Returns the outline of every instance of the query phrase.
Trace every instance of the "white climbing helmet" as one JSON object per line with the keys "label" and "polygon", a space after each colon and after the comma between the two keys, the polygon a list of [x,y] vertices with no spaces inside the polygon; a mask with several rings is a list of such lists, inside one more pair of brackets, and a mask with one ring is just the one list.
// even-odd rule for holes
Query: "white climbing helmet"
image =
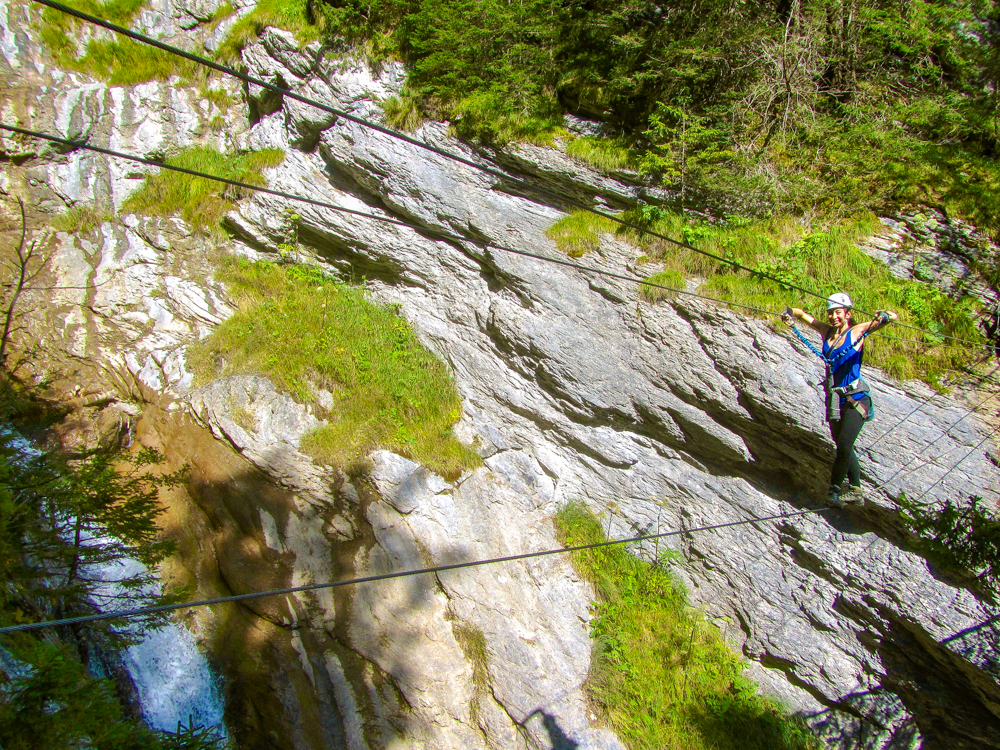
{"label": "white climbing helmet", "polygon": [[827,311],[839,308],[845,308],[849,309],[853,306],[851,298],[845,293],[839,292],[831,295],[827,300]]}

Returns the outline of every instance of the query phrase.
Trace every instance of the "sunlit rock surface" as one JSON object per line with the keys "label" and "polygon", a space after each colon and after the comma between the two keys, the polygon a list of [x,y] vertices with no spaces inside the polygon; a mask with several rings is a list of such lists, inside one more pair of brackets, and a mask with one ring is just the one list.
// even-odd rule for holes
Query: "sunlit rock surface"
{"label": "sunlit rock surface", "polygon": [[[212,251],[273,259],[288,232],[285,200],[257,194],[225,218],[232,239],[206,239],[179,221],[123,215],[86,235],[54,234],[50,273],[57,290],[32,292],[31,329],[46,349],[48,372],[96,393],[113,392],[122,413],[143,412],[136,437],[195,469],[191,487],[171,497],[170,530],[182,543],[171,576],[199,584],[199,594],[245,593],[556,547],[551,517],[563,502],[580,498],[604,518],[614,536],[696,528],[820,507],[833,453],[821,412],[821,367],[792,339],[761,322],[689,297],[653,306],[638,300],[635,284],[503,252],[491,243],[563,258],[542,232],[566,209],[493,177],[304,105],[251,89],[253,121],[244,102],[222,113],[202,104],[198,90],[167,82],[115,88],[51,68],[31,35],[36,6],[0,3],[8,98],[3,119],[144,154],[200,143],[220,148],[283,148],[288,157],[266,175],[272,188],[458,235],[463,241],[442,242],[417,231],[313,206],[295,205],[299,256],[349,280],[365,279],[372,299],[398,304],[425,344],[450,365],[465,403],[458,434],[479,448],[486,466],[449,483],[399,456],[376,452],[364,479],[313,465],[297,444],[320,418],[258,377],[195,384],[185,366],[184,349],[232,313],[233,303],[213,276]],[[890,498],[904,491],[942,501],[977,494],[995,503],[998,471],[988,458],[990,422],[917,383],[891,383],[871,371],[879,417],[861,433],[864,478],[872,499],[865,511],[834,511],[676,536],[661,543],[681,553],[674,570],[730,642],[747,656],[752,677],[818,729],[834,748],[991,747],[1000,741],[996,609],[930,571],[925,561],[899,547]],[[587,605],[593,594],[561,557],[546,558],[250,601],[244,606],[200,611],[196,631],[224,668],[229,726],[240,747],[324,748],[621,747],[612,734],[592,723],[582,687],[591,659]],[[76,201],[118,209],[148,169],[3,136],[0,146],[18,159],[3,165],[0,187],[27,198],[38,223]],[[403,71],[390,65],[377,76],[358,63],[323,59],[313,47],[300,54],[287,33],[271,31],[243,54],[249,72],[363,117],[379,118],[378,102],[400,88]],[[621,206],[637,199],[636,188],[594,175],[559,154],[525,147],[490,164],[536,176],[579,197]],[[209,10],[191,1],[182,7],[154,3],[142,23],[172,39]],[[639,251],[607,236],[586,264],[629,274]],[[478,685],[456,629],[472,628],[486,639],[488,681]],[[427,123],[415,136],[484,164],[491,155],[454,141],[441,123]],[[227,128],[215,133],[206,124],[220,113]],[[651,557],[653,544],[631,550]]]}

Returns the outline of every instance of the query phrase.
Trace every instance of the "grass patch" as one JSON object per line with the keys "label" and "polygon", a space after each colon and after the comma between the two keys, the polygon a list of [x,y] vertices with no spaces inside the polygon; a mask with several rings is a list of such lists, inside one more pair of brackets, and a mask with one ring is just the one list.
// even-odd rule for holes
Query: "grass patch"
{"label": "grass patch", "polygon": [[235,23],[217,53],[219,59],[229,62],[238,61],[242,50],[258,39],[267,27],[273,27],[292,32],[302,46],[321,38],[324,27],[324,14],[314,14],[310,0],[260,0],[252,12]]}
{"label": "grass patch", "polygon": [[590,136],[583,136],[572,140],[567,144],[566,154],[604,172],[618,172],[635,167],[633,152],[614,139],[603,138]]}
{"label": "grass patch", "polygon": [[[595,645],[593,661],[585,688],[604,722],[613,729],[629,748],[667,750],[809,750],[820,747],[800,722],[784,714],[774,702],[757,694],[756,686],[744,675],[741,660],[731,652],[714,627],[704,621],[702,615],[688,606],[683,588],[664,570],[631,556],[624,548],[617,546],[572,553],[573,568],[593,585],[597,594],[596,613],[591,625]],[[579,502],[561,508],[554,521],[562,544],[573,545],[600,542],[606,538],[598,520]]]}
{"label": "grass patch", "polygon": [[546,236],[555,241],[557,247],[571,257],[578,258],[584,256],[587,252],[599,250],[600,245],[599,234],[610,234],[615,232],[619,225],[609,219],[585,211],[581,211],[569,215],[558,221],[546,230]]}
{"label": "grass patch", "polygon": [[481,462],[477,454],[454,437],[451,429],[461,416],[461,400],[445,365],[420,345],[410,326],[391,309],[367,302],[363,289],[339,284],[318,272],[298,267],[229,259],[217,276],[226,283],[238,304],[237,312],[206,339],[189,349],[188,363],[200,384],[221,376],[247,374],[263,376],[302,403],[313,403],[317,389],[330,390],[335,400],[327,416],[329,423],[304,438],[303,449],[322,462],[346,468],[374,449],[390,449],[450,478]]}
{"label": "grass patch", "polygon": [[485,637],[481,629],[471,624],[459,621],[452,623],[453,634],[472,668],[472,677],[474,692],[470,707],[470,714],[474,725],[479,725],[481,718],[481,712],[479,702],[489,694],[489,655],[487,649]]}
{"label": "grass patch", "polygon": [[421,107],[419,100],[414,96],[405,94],[391,97],[382,102],[382,106],[387,126],[410,133],[416,131],[428,118]]}
{"label": "grass patch", "polygon": [[[150,46],[114,35],[108,39],[90,39],[81,56],[76,41],[86,23],[52,8],[44,8],[39,32],[43,43],[60,67],[88,74],[114,85],[132,85],[153,80],[165,81],[174,76],[190,78],[205,74],[195,63]],[[109,0],[103,3],[92,0],[69,0],[67,4],[77,9],[128,28],[145,4],[147,0]]]}
{"label": "grass patch", "polygon": [[650,302],[655,302],[667,299],[677,299],[678,293],[662,288],[664,286],[671,287],[675,289],[684,289],[686,285],[684,274],[676,270],[666,270],[648,277],[645,281],[651,284],[662,285],[662,286],[650,286],[646,284],[640,284],[639,293],[641,298]]}
{"label": "grass patch", "polygon": [[113,215],[108,210],[87,204],[73,206],[66,212],[53,218],[51,222],[52,228],[58,231],[74,234],[88,233],[98,228],[104,223],[113,219]]}
{"label": "grass patch", "polygon": [[237,103],[237,99],[230,94],[227,90],[220,88],[212,88],[204,87],[201,91],[201,98],[213,104],[219,109],[225,111]]}
{"label": "grass patch", "polygon": [[[237,201],[246,197],[244,190],[227,186],[218,182],[162,169],[158,174],[147,176],[139,190],[124,203],[123,210],[151,216],[167,216],[179,215],[194,228],[199,230],[214,229]],[[255,185],[266,185],[261,172],[265,168],[275,167],[284,160],[284,151],[273,149],[235,154],[225,154],[213,149],[197,146],[183,151],[165,162],[169,164]]]}
{"label": "grass patch", "polygon": [[216,29],[221,22],[234,15],[237,11],[235,7],[227,0],[213,13],[211,18],[208,23],[213,30]]}
{"label": "grass patch", "polygon": [[[737,220],[716,224],[690,220],[685,216],[647,207],[632,212],[627,218],[657,232],[777,278],[778,282],[756,276],[691,250],[621,227],[588,212],[579,212],[557,222],[546,233],[568,252],[581,254],[597,246],[597,233],[612,231],[641,248],[649,260],[662,262],[666,270],[646,280],[683,289],[683,278],[698,277],[706,279],[696,291],[712,297],[778,312],[790,304],[803,307],[825,321],[825,304],[785,286],[794,284],[826,297],[836,291],[848,291],[858,308],[872,311],[888,309],[900,314],[900,321],[931,332],[926,334],[897,327],[875,335],[866,347],[866,361],[901,379],[919,378],[937,388],[945,371],[969,365],[979,352],[971,345],[965,349],[950,347],[945,335],[985,342],[975,322],[979,304],[972,296],[953,299],[930,285],[893,276],[886,265],[857,249],[860,243],[883,228],[874,215],[866,214],[836,222],[822,229],[810,229],[795,217],[785,216],[761,221]],[[640,285],[640,294],[648,301],[669,298],[670,292]]]}
{"label": "grass patch", "polygon": [[456,620],[452,627],[456,639],[462,649],[463,653],[472,666],[473,673],[472,677],[477,693],[483,693],[488,689],[489,679],[488,665],[489,661],[485,637],[482,631],[476,626]]}

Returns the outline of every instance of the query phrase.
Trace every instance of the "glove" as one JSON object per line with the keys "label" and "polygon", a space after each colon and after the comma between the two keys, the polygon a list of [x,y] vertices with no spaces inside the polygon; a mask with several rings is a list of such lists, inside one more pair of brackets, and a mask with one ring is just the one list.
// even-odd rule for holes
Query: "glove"
{"label": "glove", "polygon": [[883,311],[879,311],[877,314],[880,326],[884,326],[890,322],[890,317],[888,312]]}

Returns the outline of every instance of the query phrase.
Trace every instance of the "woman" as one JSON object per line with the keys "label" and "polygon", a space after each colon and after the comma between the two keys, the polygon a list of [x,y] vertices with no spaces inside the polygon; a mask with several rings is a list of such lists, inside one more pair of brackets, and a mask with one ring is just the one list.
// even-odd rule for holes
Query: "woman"
{"label": "woman", "polygon": [[[827,301],[827,324],[821,323],[800,308],[789,308],[781,317],[788,323],[792,317],[803,321],[823,336],[822,355],[827,365],[827,419],[837,450],[832,470],[828,501],[834,507],[843,507],[845,502],[863,503],[860,478],[860,467],[854,447],[854,443],[863,425],[873,414],[869,388],[861,376],[860,369],[863,357],[864,340],[867,335],[898,318],[893,312],[879,312],[874,320],[856,325],[851,313],[852,302],[847,293],[832,294]],[[845,477],[849,482],[848,486],[842,487]]]}

